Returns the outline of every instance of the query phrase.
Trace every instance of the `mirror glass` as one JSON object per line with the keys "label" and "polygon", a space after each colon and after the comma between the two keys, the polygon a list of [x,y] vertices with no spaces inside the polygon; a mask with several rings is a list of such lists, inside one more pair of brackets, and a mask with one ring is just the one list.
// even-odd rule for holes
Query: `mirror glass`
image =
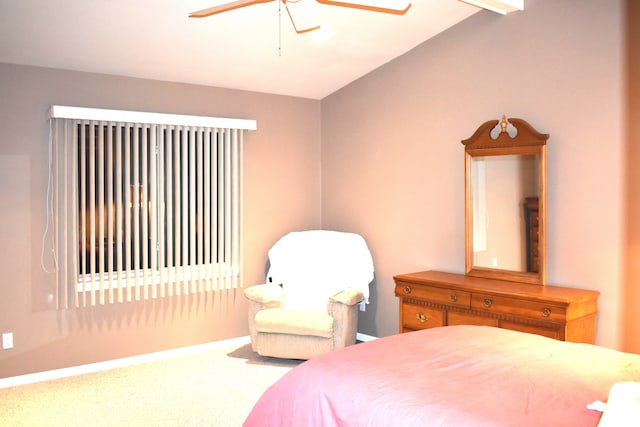
{"label": "mirror glass", "polygon": [[538,180],[537,155],[504,155],[500,156],[483,156],[473,157],[471,161],[473,218],[473,266],[525,272],[536,272],[538,268],[532,247],[532,237],[531,229],[536,225],[531,222],[533,201],[538,199]]}
{"label": "mirror glass", "polygon": [[544,284],[546,267],[545,248],[546,216],[545,210],[546,190],[546,142],[548,135],[539,133],[523,120],[512,118],[507,121],[503,116],[502,122],[495,120],[481,125],[472,137],[461,142],[465,145],[465,165],[466,275],[538,284]]}

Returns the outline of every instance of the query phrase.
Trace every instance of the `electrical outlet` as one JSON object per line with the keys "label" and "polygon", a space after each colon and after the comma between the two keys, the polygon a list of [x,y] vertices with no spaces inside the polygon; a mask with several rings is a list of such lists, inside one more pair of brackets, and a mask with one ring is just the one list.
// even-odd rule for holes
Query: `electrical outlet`
{"label": "electrical outlet", "polygon": [[2,348],[5,349],[9,349],[13,348],[13,333],[3,333],[2,336]]}

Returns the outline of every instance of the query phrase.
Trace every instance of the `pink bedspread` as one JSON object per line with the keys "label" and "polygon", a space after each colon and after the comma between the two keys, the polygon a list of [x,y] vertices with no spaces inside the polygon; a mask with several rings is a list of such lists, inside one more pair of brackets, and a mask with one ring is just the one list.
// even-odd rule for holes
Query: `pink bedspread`
{"label": "pink bedspread", "polygon": [[305,427],[358,426],[594,426],[598,424],[601,413],[586,409],[586,405],[596,400],[606,401],[611,385],[621,381],[640,381],[640,356],[586,344],[566,343],[535,335],[484,326],[449,326],[387,337],[349,347],[302,363],[269,388],[259,400],[246,420],[244,426],[274,427],[279,426]]}

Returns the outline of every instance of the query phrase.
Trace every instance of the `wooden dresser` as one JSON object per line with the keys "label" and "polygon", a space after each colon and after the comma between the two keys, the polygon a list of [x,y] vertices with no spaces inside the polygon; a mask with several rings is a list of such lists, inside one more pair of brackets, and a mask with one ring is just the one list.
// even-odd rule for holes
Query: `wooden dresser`
{"label": "wooden dresser", "polygon": [[395,275],[395,295],[399,298],[400,314],[400,333],[432,327],[464,324],[477,325],[485,325],[537,334],[565,341],[595,343],[595,327],[599,292],[594,291],[548,285],[544,286],[493,279],[489,279],[436,271],[426,271],[416,273]]}

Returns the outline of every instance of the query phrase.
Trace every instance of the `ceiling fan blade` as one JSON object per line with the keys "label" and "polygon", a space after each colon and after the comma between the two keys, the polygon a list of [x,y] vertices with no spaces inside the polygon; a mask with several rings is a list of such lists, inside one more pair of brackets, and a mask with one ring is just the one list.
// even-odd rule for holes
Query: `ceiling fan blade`
{"label": "ceiling fan blade", "polygon": [[408,11],[411,6],[411,2],[404,0],[354,0],[350,1],[332,0],[315,0],[322,4],[360,9],[366,10],[400,15],[404,15]]}
{"label": "ceiling fan blade", "polygon": [[[316,21],[313,7],[316,3],[311,3],[307,0],[306,2],[300,1],[291,2],[289,1],[283,0],[286,9],[295,31],[299,34],[305,33],[319,29],[320,25]],[[302,25],[296,25],[297,22]]]}
{"label": "ceiling fan blade", "polygon": [[275,0],[238,0],[229,2],[223,4],[198,11],[190,13],[188,17],[195,18],[201,18],[224,12],[257,4],[270,2]]}

